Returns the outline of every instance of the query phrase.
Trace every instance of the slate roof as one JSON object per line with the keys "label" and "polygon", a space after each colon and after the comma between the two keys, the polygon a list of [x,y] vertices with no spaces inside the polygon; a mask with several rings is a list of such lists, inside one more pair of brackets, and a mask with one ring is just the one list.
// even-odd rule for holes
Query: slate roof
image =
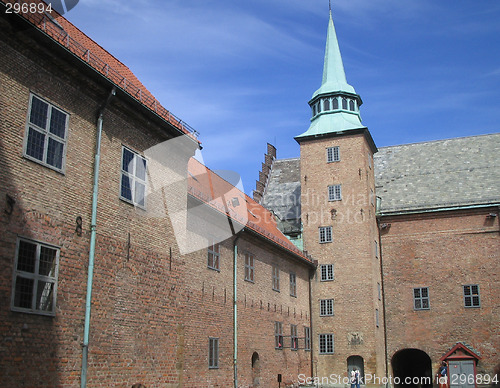
{"label": "slate roof", "polygon": [[376,195],[382,198],[380,212],[385,213],[481,205],[500,203],[500,132],[498,134],[475,136],[379,148],[379,152],[374,157],[376,185]]}
{"label": "slate roof", "polygon": [[279,159],[274,161],[261,203],[265,207],[273,211],[279,218],[280,229],[288,233],[300,231],[300,215],[301,211],[300,202],[300,158],[294,158],[292,159]]}
{"label": "slate roof", "polygon": [[[445,209],[459,207],[468,207],[490,205],[500,205],[500,133],[496,134],[484,135],[385,147],[380,148],[374,157],[376,188],[376,195],[382,197],[380,209],[381,214]],[[300,158],[278,160],[274,162],[261,204],[276,213],[282,220],[286,220],[285,226],[300,227]]]}

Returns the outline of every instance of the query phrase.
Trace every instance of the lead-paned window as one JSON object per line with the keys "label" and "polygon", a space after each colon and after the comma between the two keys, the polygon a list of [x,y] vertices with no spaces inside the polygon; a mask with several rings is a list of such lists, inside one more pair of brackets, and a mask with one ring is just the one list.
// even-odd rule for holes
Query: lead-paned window
{"label": "lead-paned window", "polygon": [[122,146],[121,178],[120,198],[135,205],[142,207],[145,207],[146,182],[147,164],[146,159],[128,148]]}
{"label": "lead-paned window", "polygon": [[59,253],[59,249],[49,245],[25,239],[19,239],[16,250],[15,266],[13,284],[12,300],[11,302],[12,310],[47,315],[55,315]]}
{"label": "lead-paned window", "polygon": [[60,109],[46,101],[32,94],[31,93],[28,120],[26,130],[24,155],[30,159],[46,166],[62,172],[64,170],[67,141],[69,115]]}
{"label": "lead-paned window", "polygon": [[463,287],[464,301],[464,305],[466,308],[475,307],[480,307],[480,296],[479,285],[464,285]]}
{"label": "lead-paned window", "polygon": [[321,281],[333,281],[334,279],[334,265],[332,264],[320,264]]}
{"label": "lead-paned window", "polygon": [[322,354],[333,354],[334,352],[334,335],[332,334],[320,334],[319,337],[319,353]]}
{"label": "lead-paned window", "polygon": [[333,306],[334,300],[332,299],[324,299],[320,300],[320,316],[332,316],[334,315]]}
{"label": "lead-paned window", "polygon": [[319,227],[319,242],[322,243],[327,243],[332,242],[332,227],[330,226],[326,226],[328,227]]}
{"label": "lead-paned window", "polygon": [[342,199],[341,196],[341,185],[339,184],[335,184],[337,185],[332,185],[328,186],[328,195],[329,201],[339,201]]}
{"label": "lead-paned window", "polygon": [[429,291],[428,287],[421,287],[419,288],[414,288],[413,290],[414,304],[414,309],[417,310],[423,310],[430,309],[429,296]]}
{"label": "lead-paned window", "polygon": [[339,146],[336,146],[332,147],[328,147],[327,150],[327,161],[328,163],[341,161],[340,160]]}

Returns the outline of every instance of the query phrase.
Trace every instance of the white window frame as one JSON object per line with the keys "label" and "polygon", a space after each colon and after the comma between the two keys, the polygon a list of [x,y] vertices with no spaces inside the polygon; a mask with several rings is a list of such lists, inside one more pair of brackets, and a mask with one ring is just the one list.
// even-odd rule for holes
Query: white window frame
{"label": "white window frame", "polygon": [[332,227],[330,226],[322,226],[324,227],[319,227],[319,243],[329,243],[333,241],[332,236]]}
{"label": "white window frame", "polygon": [[[430,306],[429,287],[415,287],[414,289],[413,287],[413,292],[414,310],[430,310]],[[415,295],[417,290],[418,290],[419,295]],[[423,296],[424,291],[425,289],[426,296]],[[425,303],[426,301],[427,306],[424,307]]]}
{"label": "white window frame", "polygon": [[[16,246],[16,252],[13,275],[11,302],[11,310],[13,311],[50,316],[55,316],[56,310],[59,262],[60,248],[46,243],[25,238],[18,238]],[[19,269],[19,259],[20,247],[22,243],[30,244],[35,246],[35,259],[33,272],[25,270]],[[17,286],[20,279],[30,280],[34,282],[31,287],[31,302],[29,307],[16,306]],[[55,262],[51,271],[53,275],[48,275],[40,274],[40,260],[42,248],[55,251]],[[52,307],[49,311],[39,307],[44,297],[47,302],[47,289],[43,290],[38,296],[38,286],[40,282],[52,285],[52,293],[50,303]]]}
{"label": "white window frame", "polygon": [[280,273],[278,265],[272,265],[272,289],[275,291],[279,292],[280,290]]}
{"label": "white window frame", "polygon": [[329,333],[325,334],[319,334],[319,354],[322,355],[330,354],[334,354],[334,334],[332,333]]}
{"label": "white window frame", "polygon": [[321,264],[320,267],[320,279],[322,282],[329,281],[333,281],[334,279],[334,264]]}
{"label": "white window frame", "polygon": [[209,348],[208,361],[208,365],[209,369],[218,369],[219,367],[219,338],[213,337],[209,337]]}
{"label": "white window frame", "polygon": [[290,295],[294,297],[297,297],[297,286],[296,273],[291,272],[290,275]]}
{"label": "white window frame", "polygon": [[213,270],[220,271],[220,243],[216,243],[215,240],[212,239],[210,244],[207,249],[207,266],[208,268]]}
{"label": "white window frame", "polygon": [[330,202],[333,201],[341,201],[342,199],[342,191],[341,184],[337,184],[333,185],[329,185],[328,188],[328,199]]}
{"label": "white window frame", "polygon": [[251,282],[254,282],[254,258],[253,254],[249,253],[245,253],[245,265],[244,280]]}
{"label": "white window frame", "polygon": [[324,317],[329,316],[334,316],[334,299],[321,299],[320,302],[320,316]]}
{"label": "white window frame", "polygon": [[[462,286],[463,293],[464,299],[464,307],[467,308],[479,308],[481,307],[480,296],[480,291],[479,284],[468,284]],[[475,290],[473,289],[476,288]]]}
{"label": "white window frame", "polygon": [[[65,170],[67,145],[69,132],[69,113],[51,103],[37,95],[30,92],[29,106],[27,116],[23,152],[24,157],[46,167],[64,174]],[[41,159],[28,154],[30,129],[44,137],[43,154]],[[47,105],[47,110],[45,120],[44,127],[34,123],[31,120],[33,103],[33,99],[36,99]],[[61,168],[47,162],[49,144],[50,140],[62,144],[63,150],[60,157]],[[57,111],[65,116],[64,133],[63,139],[56,134],[51,132],[50,128],[52,121],[52,116],[55,109]]]}
{"label": "white window frame", "polygon": [[[120,199],[124,201],[144,209],[146,208],[147,179],[147,171],[148,163],[146,158],[130,148],[122,145],[122,151],[120,167]],[[123,169],[125,151],[129,152],[133,155],[132,164],[132,172]],[[128,178],[131,196],[131,198],[128,198],[122,195],[123,180]],[[140,178],[137,174],[138,173],[137,168],[138,161],[143,161],[145,166],[144,169],[144,179]],[[136,189],[138,184],[143,185],[144,187],[144,195],[141,202],[140,198],[137,197]]]}
{"label": "white window frame", "polygon": [[340,147],[338,146],[334,146],[332,147],[328,147],[327,150],[327,163],[338,162],[340,161]]}

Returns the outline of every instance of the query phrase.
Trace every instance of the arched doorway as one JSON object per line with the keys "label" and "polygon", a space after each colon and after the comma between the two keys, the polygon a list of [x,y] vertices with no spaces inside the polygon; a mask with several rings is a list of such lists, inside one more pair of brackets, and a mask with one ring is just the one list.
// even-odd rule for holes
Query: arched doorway
{"label": "arched doorway", "polygon": [[428,388],[432,387],[432,370],[431,359],[424,351],[417,349],[403,349],[394,354],[391,361],[394,377],[394,384],[395,388],[402,387],[408,388],[413,387],[417,387]]}
{"label": "arched doorway", "polygon": [[362,383],[364,383],[364,361],[362,357],[357,355],[354,355],[347,358],[347,369],[348,373],[347,376],[351,376],[351,371],[355,368],[360,371],[360,376],[362,379]]}
{"label": "arched doorway", "polygon": [[252,381],[253,387],[259,387],[260,385],[260,361],[259,354],[255,351],[252,355],[251,361],[252,365]]}

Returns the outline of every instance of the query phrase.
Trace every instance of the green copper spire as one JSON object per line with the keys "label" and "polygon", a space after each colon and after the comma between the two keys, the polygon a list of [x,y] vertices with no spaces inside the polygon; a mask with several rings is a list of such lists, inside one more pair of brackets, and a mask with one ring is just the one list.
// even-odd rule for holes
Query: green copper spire
{"label": "green copper spire", "polygon": [[356,94],[355,89],[347,83],[345,72],[333,21],[330,9],[330,14],[328,28],[324,62],[323,77],[321,87],[315,91],[309,103],[312,110],[312,115],[311,124],[308,131],[294,138],[298,141],[304,138],[314,137],[357,129],[367,129],[362,125],[359,111],[359,107],[362,103],[360,96]]}

